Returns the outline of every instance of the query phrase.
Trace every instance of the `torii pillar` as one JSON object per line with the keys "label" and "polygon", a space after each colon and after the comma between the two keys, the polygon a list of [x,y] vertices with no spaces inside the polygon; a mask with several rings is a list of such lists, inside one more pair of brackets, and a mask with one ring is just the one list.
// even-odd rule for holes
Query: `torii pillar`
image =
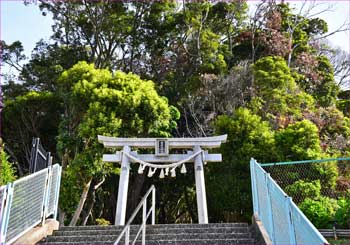
{"label": "torii pillar", "polygon": [[[202,149],[218,148],[222,143],[226,142],[227,135],[216,136],[212,137],[192,138],[121,138],[102,136],[98,135],[99,142],[104,144],[105,148],[123,148],[122,152],[117,151],[116,154],[105,154],[102,161],[109,162],[117,162],[121,163],[121,169],[119,181],[118,195],[115,222],[115,225],[125,225],[125,220],[127,201],[128,185],[129,181],[130,163],[137,163],[141,161],[151,164],[153,169],[164,168],[172,168],[172,164],[165,164],[184,161],[194,163],[194,168],[196,188],[198,218],[199,224],[204,224],[208,223],[208,216],[206,194],[204,172],[204,162],[221,162],[222,158],[221,154],[210,154]],[[136,148],[151,148],[155,149],[155,154],[138,154],[137,151],[131,151],[131,147]],[[169,154],[169,149],[192,149],[186,154]],[[157,163],[165,163],[163,166]]]}

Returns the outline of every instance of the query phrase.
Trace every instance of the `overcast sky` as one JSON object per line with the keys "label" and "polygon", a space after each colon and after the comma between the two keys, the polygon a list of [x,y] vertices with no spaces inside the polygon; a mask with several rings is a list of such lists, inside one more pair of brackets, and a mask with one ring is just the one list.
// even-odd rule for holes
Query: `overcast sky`
{"label": "overcast sky", "polygon": [[[9,44],[17,40],[21,41],[24,47],[26,56],[29,57],[33,48],[34,48],[36,43],[41,39],[48,40],[52,32],[51,30],[52,20],[50,16],[43,17],[37,5],[32,4],[26,7],[21,1],[7,0],[0,0],[1,14],[0,12],[1,20],[0,39]],[[323,4],[314,10],[315,13],[327,7],[331,3],[333,6],[333,11],[320,14],[320,17],[327,21],[329,27],[329,31],[331,32],[338,28],[343,23],[349,20],[350,12],[350,0],[345,1],[318,1]],[[350,49],[350,31],[346,32],[339,33],[329,38],[333,46],[339,46],[348,53]],[[299,9],[301,5],[301,1],[291,1],[292,5]],[[250,1],[249,5],[252,10],[258,1]]]}

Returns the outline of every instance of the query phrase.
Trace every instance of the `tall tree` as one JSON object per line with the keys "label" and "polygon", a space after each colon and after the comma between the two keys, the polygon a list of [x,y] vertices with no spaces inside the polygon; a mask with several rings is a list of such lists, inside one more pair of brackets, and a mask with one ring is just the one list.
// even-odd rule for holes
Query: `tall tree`
{"label": "tall tree", "polygon": [[[80,173],[76,181],[82,188],[79,202],[69,225],[75,225],[79,218],[88,194],[93,179],[100,179],[104,176],[115,172],[112,167],[107,164],[102,164],[101,159],[103,147],[97,140],[97,135],[106,135],[124,137],[169,136],[171,131],[176,125],[177,110],[169,105],[166,99],[158,95],[154,88],[153,82],[142,80],[136,75],[117,72],[113,75],[107,70],[95,69],[93,65],[89,65],[84,62],[80,62],[62,74],[60,78],[61,93],[65,106],[64,115],[60,124],[60,131],[58,137],[58,147],[61,154],[67,161],[67,177],[71,176],[70,172]],[[66,212],[70,207],[65,207]],[[139,196],[140,192],[135,194]]]}

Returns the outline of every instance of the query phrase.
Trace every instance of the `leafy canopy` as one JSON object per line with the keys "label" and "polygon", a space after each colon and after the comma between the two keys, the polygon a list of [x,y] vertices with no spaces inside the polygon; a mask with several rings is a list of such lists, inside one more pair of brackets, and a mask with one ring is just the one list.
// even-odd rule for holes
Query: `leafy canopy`
{"label": "leafy canopy", "polygon": [[[254,111],[265,114],[295,115],[300,117],[302,110],[304,109],[313,107],[314,101],[312,97],[299,89],[296,83],[292,73],[286,62],[282,57],[274,56],[268,56],[257,60],[253,66],[254,77],[255,75],[254,85],[257,97],[253,98],[251,105],[254,109]],[[261,104],[257,106],[256,105],[257,100]]]}
{"label": "leafy canopy", "polygon": [[[113,173],[117,173],[117,169],[101,161],[103,150],[102,144],[97,142],[97,135],[103,135],[121,137],[142,137],[155,136],[166,137],[170,136],[171,130],[175,128],[179,113],[175,107],[169,106],[167,99],[158,95],[152,81],[141,80],[139,76],[130,73],[128,74],[118,71],[114,75],[106,69],[95,69],[94,65],[83,62],[79,62],[70,69],[62,73],[59,80],[60,94],[66,107],[64,117],[60,124],[58,139],[58,149],[62,155],[68,152],[70,159],[68,168],[64,177],[63,187],[67,188],[62,197],[65,210],[73,210],[71,200],[78,200],[77,196],[73,198],[68,196],[72,192],[68,190],[73,182],[76,187],[89,182],[92,178],[96,178]],[[76,195],[80,192],[76,191]]]}

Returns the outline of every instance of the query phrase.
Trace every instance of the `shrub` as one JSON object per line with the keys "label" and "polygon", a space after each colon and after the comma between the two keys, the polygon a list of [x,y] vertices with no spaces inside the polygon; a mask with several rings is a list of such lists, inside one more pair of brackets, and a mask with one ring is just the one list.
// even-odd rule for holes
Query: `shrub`
{"label": "shrub", "polygon": [[338,210],[338,205],[337,200],[330,198],[322,196],[314,200],[307,198],[301,204],[299,207],[308,218],[318,229],[323,228],[331,228],[332,226],[331,221],[335,219],[334,218],[337,208]]}
{"label": "shrub", "polygon": [[340,227],[346,229],[350,228],[350,199],[344,198],[342,198],[338,200],[338,208],[335,214],[335,219]]}
{"label": "shrub", "polygon": [[8,161],[9,156],[7,154],[4,149],[0,138],[0,186],[3,185],[4,185],[15,180],[16,178],[15,172],[15,168],[13,167],[12,163]]}
{"label": "shrub", "polygon": [[303,180],[299,180],[297,181],[291,185],[287,186],[285,190],[286,190],[287,194],[293,197],[297,197],[296,200],[300,201],[298,202],[302,202],[307,198],[316,198],[320,197],[321,193],[321,184],[319,180],[314,181],[310,182],[307,182]]}

